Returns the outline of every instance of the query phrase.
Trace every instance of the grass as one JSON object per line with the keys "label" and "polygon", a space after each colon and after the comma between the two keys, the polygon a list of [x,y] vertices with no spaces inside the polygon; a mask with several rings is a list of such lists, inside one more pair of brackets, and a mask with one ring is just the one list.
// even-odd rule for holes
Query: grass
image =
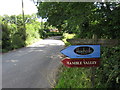
{"label": "grass", "polygon": [[62,39],[67,47],[68,46],[71,44],[65,40],[67,39],[71,39],[75,37],[75,34],[71,34],[65,33],[64,32],[63,37]]}
{"label": "grass", "polygon": [[55,88],[91,88],[90,73],[89,75],[90,71],[90,68],[68,68],[64,66],[62,66],[60,72],[59,73],[58,82]]}
{"label": "grass", "polygon": [[[90,68],[75,68],[77,67],[73,68],[70,68],[63,66],[60,68],[58,79],[57,86],[56,84],[55,88],[91,88],[91,83],[90,76],[91,76],[90,73],[91,75]],[[65,40],[67,39],[71,39],[75,37],[76,35],[75,34],[71,34],[65,33],[64,35],[63,33],[63,38],[62,39],[67,47],[69,45],[71,44]]]}
{"label": "grass", "polygon": [[[120,47],[119,45],[115,47],[109,47],[111,48],[105,47],[101,47],[101,65],[95,69],[94,74],[95,72],[95,83],[94,87],[97,88],[120,88],[120,73],[119,69],[120,67],[119,62],[120,57],[119,53],[120,51]],[[91,68],[87,67],[89,68],[70,68],[63,66],[62,66],[59,71],[57,84],[56,84],[55,88],[92,88],[92,86],[91,79],[90,79],[92,75],[91,74]],[[67,42],[66,39],[74,38],[77,35],[71,34],[64,34],[62,40],[66,43],[64,44],[69,45],[71,44]]]}

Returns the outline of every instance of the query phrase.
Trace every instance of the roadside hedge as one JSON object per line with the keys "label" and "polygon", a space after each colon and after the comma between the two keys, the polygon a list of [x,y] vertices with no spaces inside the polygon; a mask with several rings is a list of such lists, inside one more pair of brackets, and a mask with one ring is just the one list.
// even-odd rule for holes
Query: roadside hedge
{"label": "roadside hedge", "polygon": [[99,66],[96,70],[96,82],[95,87],[98,88],[115,88],[120,89],[120,45],[113,47],[102,47],[101,50],[101,63],[100,68]]}
{"label": "roadside hedge", "polygon": [[[28,45],[40,39],[40,33],[39,35],[40,29],[40,22],[39,22],[35,20],[33,20],[33,16],[27,16],[26,14],[25,18],[26,17],[25,29],[22,22],[22,18],[21,15],[17,15],[19,16],[8,16],[0,17],[2,21],[1,23],[2,29],[2,52],[7,52],[7,51],[23,47]],[[16,23],[15,19],[13,17],[17,18],[18,19]]]}
{"label": "roadside hedge", "polygon": [[[120,89],[120,45],[116,45],[118,46],[108,47],[102,47],[101,45],[101,59],[100,57],[101,62],[100,66],[96,68],[95,69],[95,83],[94,88],[113,88]],[[59,71],[58,80],[56,85],[55,88],[92,88],[91,75],[91,69],[90,67],[86,68],[88,67],[80,68],[70,68],[66,67],[63,65]],[[64,36],[63,41],[64,41],[66,42],[64,43],[69,43],[64,40],[64,39],[69,39],[67,38],[73,35],[71,34],[67,34],[65,35]],[[67,44],[65,44],[67,45],[69,44]]]}

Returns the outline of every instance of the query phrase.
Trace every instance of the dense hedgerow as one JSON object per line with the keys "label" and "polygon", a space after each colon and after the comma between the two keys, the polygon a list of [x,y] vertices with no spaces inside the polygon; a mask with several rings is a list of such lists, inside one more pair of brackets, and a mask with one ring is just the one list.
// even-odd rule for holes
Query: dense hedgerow
{"label": "dense hedgerow", "polygon": [[[116,45],[118,46],[108,47],[102,47],[101,45],[101,58],[100,56],[101,63],[99,67],[95,68],[95,83],[94,87],[97,88],[115,88],[119,89],[120,87],[120,45]],[[56,85],[55,88],[92,88],[91,77],[91,69],[90,67],[86,68],[69,68],[64,66],[63,65],[60,69],[58,77],[58,80]],[[65,43],[69,43],[64,40],[64,39],[73,38],[74,38],[75,35],[71,34],[64,34],[63,41],[65,41]],[[67,44],[65,45],[69,45],[71,44]]]}
{"label": "dense hedgerow", "polygon": [[[23,22],[22,17],[22,15],[14,16],[15,15],[11,16],[6,16],[0,17],[1,18],[2,34],[2,50],[3,52],[7,52],[7,51],[23,47],[32,43],[40,39],[40,22],[36,21],[36,19],[34,15],[33,16],[27,15],[25,15],[25,28],[23,25],[22,20]],[[16,20],[17,18],[17,22]]]}

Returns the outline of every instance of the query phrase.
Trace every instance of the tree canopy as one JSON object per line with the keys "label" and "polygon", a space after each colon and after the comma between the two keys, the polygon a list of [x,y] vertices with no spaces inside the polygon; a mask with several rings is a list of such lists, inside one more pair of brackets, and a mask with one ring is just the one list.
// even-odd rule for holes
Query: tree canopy
{"label": "tree canopy", "polygon": [[47,18],[47,23],[56,27],[60,30],[64,32],[75,33],[79,34],[79,37],[84,38],[86,37],[91,38],[93,34],[99,35],[97,36],[100,38],[119,38],[120,36],[120,4],[116,2],[111,3],[109,2],[89,2],[41,2],[38,7],[38,15],[43,18]]}

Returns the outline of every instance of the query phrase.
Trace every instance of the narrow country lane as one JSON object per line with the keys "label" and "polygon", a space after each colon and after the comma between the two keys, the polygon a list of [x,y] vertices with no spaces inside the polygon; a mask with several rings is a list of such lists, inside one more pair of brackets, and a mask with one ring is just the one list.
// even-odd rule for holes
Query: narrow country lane
{"label": "narrow country lane", "polygon": [[26,47],[19,49],[18,50],[9,52],[2,55],[2,88],[48,88],[52,87],[52,84],[54,84],[55,72],[58,68],[61,63],[60,64],[61,57],[60,50],[63,49],[64,45],[64,43],[60,40],[56,40],[60,38],[58,37],[53,37],[55,38],[51,38],[43,40],[42,40],[28,47]]}

